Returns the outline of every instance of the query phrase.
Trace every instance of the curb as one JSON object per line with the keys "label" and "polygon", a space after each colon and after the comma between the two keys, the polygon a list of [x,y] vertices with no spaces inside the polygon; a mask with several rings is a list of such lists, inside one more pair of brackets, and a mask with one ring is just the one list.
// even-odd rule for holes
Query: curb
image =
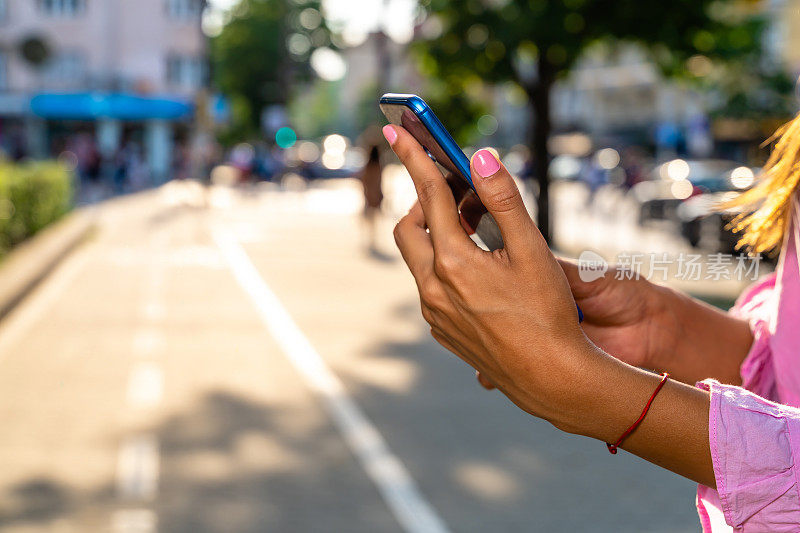
{"label": "curb", "polygon": [[15,247],[0,264],[0,321],[4,318],[56,268],[77,246],[83,242],[95,227],[95,217],[94,210],[89,208],[80,208],[71,212],[59,221],[41,231],[28,240]]}

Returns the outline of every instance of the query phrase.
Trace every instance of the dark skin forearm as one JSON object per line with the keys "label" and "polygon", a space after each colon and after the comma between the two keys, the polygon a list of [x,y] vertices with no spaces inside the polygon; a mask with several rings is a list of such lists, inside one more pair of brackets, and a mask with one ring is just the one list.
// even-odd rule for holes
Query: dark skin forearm
{"label": "dark skin forearm", "polygon": [[753,342],[753,338],[748,322],[730,315],[716,308],[677,291],[664,287],[654,286],[653,294],[661,301],[655,304],[659,327],[673,331],[674,344],[663,346],[653,356],[653,368],[661,372],[667,371],[676,379],[688,384],[693,384],[703,379],[713,378],[723,383],[735,385],[741,384],[739,369]]}
{"label": "dark skin forearm", "polygon": [[[678,474],[712,488],[716,486],[708,438],[709,392],[669,379],[656,397],[642,423],[624,441],[621,448]],[[612,443],[638,418],[651,395],[660,382],[661,377],[620,362],[593,347],[585,348],[592,362],[584,371],[575,374],[575,387],[581,391],[575,394],[571,403],[550,421],[560,429]]]}

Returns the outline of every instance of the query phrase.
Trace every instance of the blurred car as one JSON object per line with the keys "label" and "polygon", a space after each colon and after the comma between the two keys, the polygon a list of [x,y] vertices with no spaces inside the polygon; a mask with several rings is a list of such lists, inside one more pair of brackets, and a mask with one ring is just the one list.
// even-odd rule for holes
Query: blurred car
{"label": "blurred car", "polygon": [[718,206],[735,198],[736,193],[728,191],[695,195],[679,205],[676,211],[676,215],[680,228],[680,234],[694,247],[701,246],[722,253],[734,253],[739,237],[727,228],[737,213],[732,210],[720,210]]}
{"label": "blurred car", "polygon": [[631,192],[640,205],[640,224],[652,220],[669,220],[680,222],[676,209],[685,201],[693,196],[744,190],[750,187],[755,180],[755,172],[751,169],[733,161],[715,159],[699,160],[674,159],[656,166],[649,174],[649,179],[635,185]]}
{"label": "blurred car", "polygon": [[721,205],[733,199],[741,192],[751,187],[755,182],[755,177],[760,170],[743,166],[739,166],[726,173],[724,182],[718,185],[721,190],[706,192],[701,192],[692,196],[679,204],[675,212],[676,220],[680,228],[680,234],[694,247],[700,246],[724,253],[735,253],[739,237],[728,228],[737,213],[734,209],[720,209]]}
{"label": "blurred car", "polygon": [[280,183],[287,177],[308,181],[317,180],[352,177],[357,175],[365,161],[363,149],[349,145],[349,141],[343,136],[336,134],[328,135],[321,144],[310,140],[302,140],[290,147],[269,154],[265,159],[269,161],[272,171],[266,179]]}

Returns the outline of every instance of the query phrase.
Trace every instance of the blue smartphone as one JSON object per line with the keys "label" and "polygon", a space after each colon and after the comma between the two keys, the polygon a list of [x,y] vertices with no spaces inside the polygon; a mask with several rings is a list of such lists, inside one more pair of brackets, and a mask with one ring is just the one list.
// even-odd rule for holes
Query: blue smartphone
{"label": "blue smartphone", "polygon": [[503,248],[503,243],[500,231],[495,221],[482,204],[475,193],[470,171],[470,161],[424,100],[416,95],[387,93],[379,99],[380,108],[390,123],[401,126],[411,133],[447,178],[454,195],[464,225],[480,238],[479,243],[491,250]]}
{"label": "blue smartphone", "polygon": [[[452,191],[464,225],[473,230],[487,249],[492,250],[503,248],[503,242],[499,228],[491,215],[482,204],[475,193],[470,171],[470,161],[424,100],[417,95],[388,93],[382,96],[379,101],[380,108],[390,123],[401,126],[412,134],[447,178]],[[579,323],[583,321],[583,314],[581,308],[577,307]]]}

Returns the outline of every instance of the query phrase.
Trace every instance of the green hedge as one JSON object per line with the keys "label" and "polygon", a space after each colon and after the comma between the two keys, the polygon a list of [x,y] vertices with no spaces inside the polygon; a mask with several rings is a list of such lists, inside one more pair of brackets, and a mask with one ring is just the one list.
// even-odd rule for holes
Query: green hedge
{"label": "green hedge", "polygon": [[14,164],[0,161],[0,256],[4,255],[12,247],[33,235],[68,212],[72,205],[73,187],[71,172],[58,163],[45,161]]}

